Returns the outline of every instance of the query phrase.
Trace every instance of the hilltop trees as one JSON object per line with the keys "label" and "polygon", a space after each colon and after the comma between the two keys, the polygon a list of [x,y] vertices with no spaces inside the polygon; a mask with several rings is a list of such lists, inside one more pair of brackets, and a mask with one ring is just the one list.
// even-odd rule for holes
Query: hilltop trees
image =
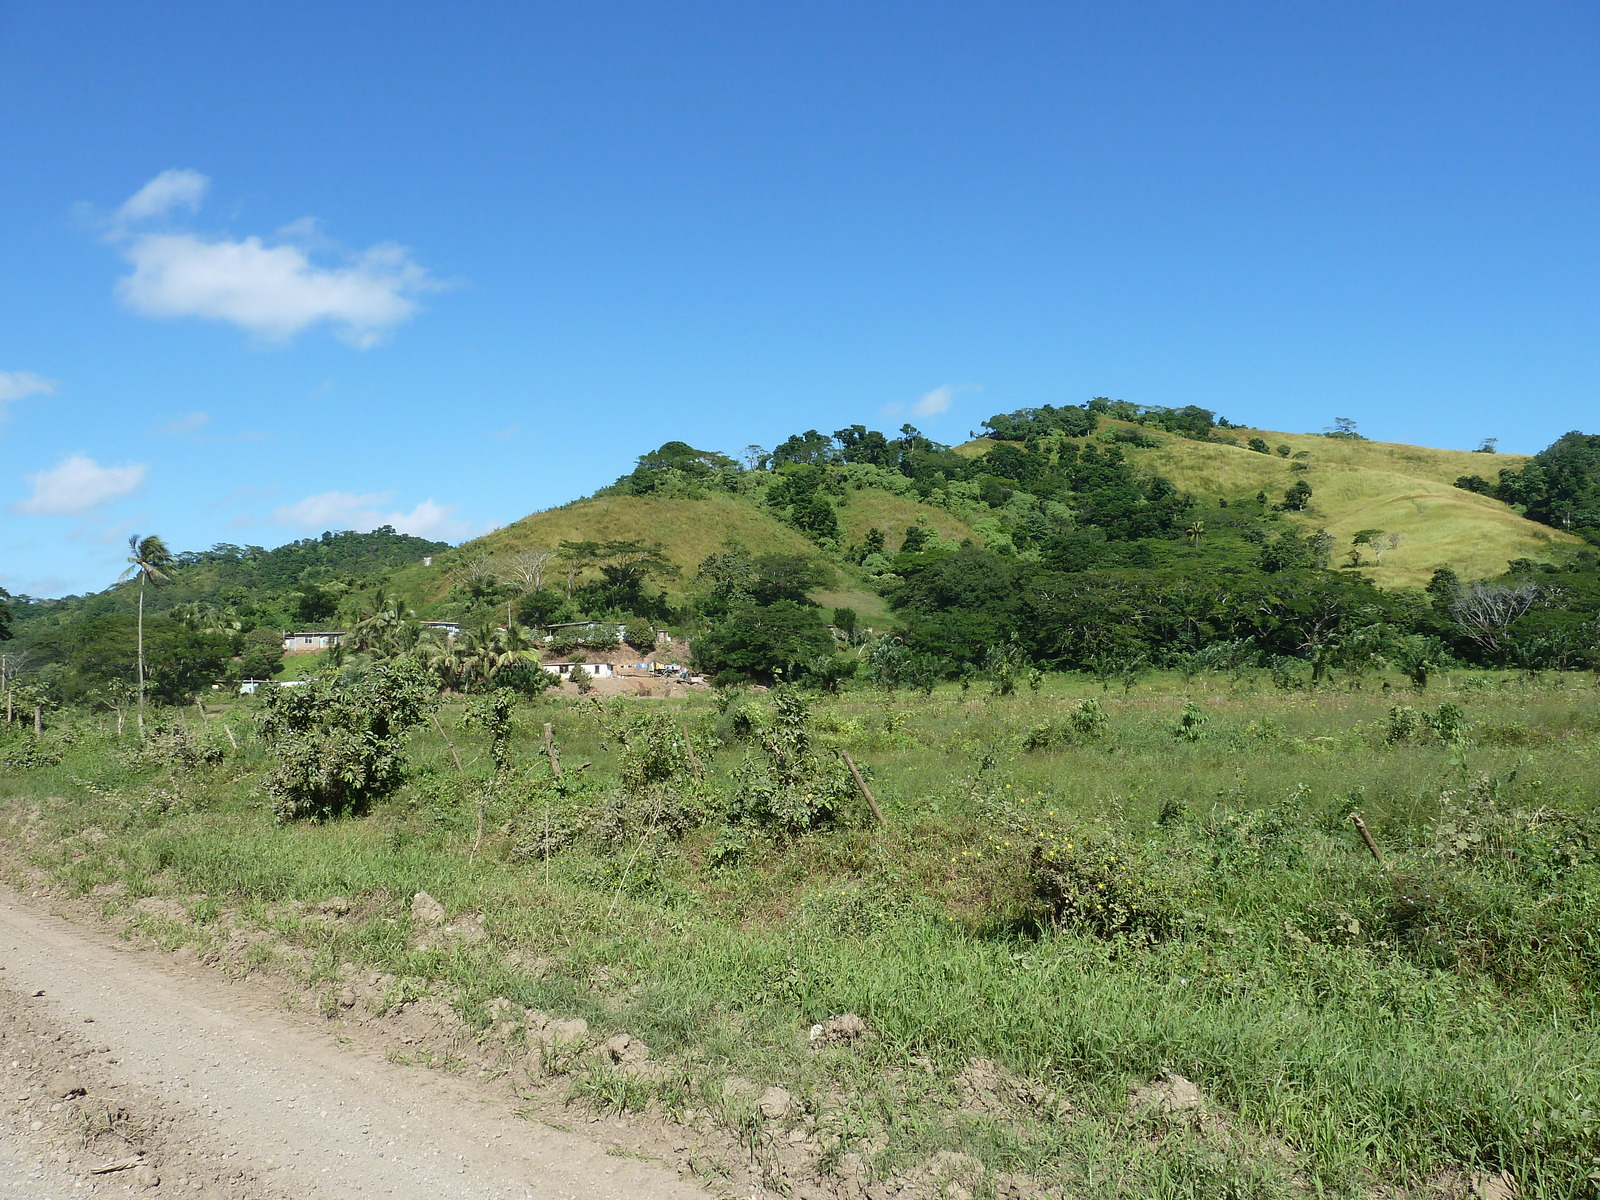
{"label": "hilltop trees", "polygon": [[634,472],[618,481],[617,488],[633,495],[674,495],[697,492],[708,487],[727,487],[730,478],[739,472],[740,466],[735,460],[718,452],[697,449],[682,441],[669,441],[655,451],[639,456]]}
{"label": "hilltop trees", "polygon": [[[1025,408],[990,418],[980,446],[945,447],[908,424],[891,433],[861,425],[793,433],[770,450],[748,448],[746,463],[678,441],[643,456],[610,494],[687,499],[718,491],[738,498],[706,506],[624,503],[603,511],[647,522],[671,512],[671,523],[560,522],[569,541],[496,553],[481,544],[445,559],[448,593],[420,568],[393,572],[432,544],[393,533],[327,534],[275,550],[221,545],[200,553],[171,555],[158,537],[132,540],[125,580],[140,584],[90,597],[30,603],[13,614],[39,685],[59,700],[85,696],[124,675],[157,702],[226,675],[272,676],[285,628],[347,628],[345,670],[406,657],[428,660],[446,685],[474,691],[527,675],[528,691],[541,687],[523,624],[626,623],[630,643],[649,650],[657,627],[672,625],[695,637],[699,666],[724,678],[775,679],[805,667],[814,679],[831,678],[834,637],[813,597],[838,582],[878,589],[890,602],[906,660],[919,663],[918,685],[984,664],[1001,646],[1031,663],[1130,679],[1139,666],[1191,665],[1223,645],[1228,663],[1310,662],[1315,677],[1383,655],[1420,679],[1440,660],[1565,666],[1600,656],[1600,559],[1543,566],[1522,560],[1503,579],[1463,581],[1441,571],[1427,594],[1350,590],[1365,583],[1329,569],[1334,539],[1294,518],[1313,502],[1300,453],[1257,439],[1231,461],[1278,462],[1290,484],[1277,504],[1268,490],[1198,501],[1155,472],[1143,448],[1193,437],[1243,446],[1226,421],[1199,407],[1153,408],[1099,398],[1081,406]],[[1544,519],[1600,538],[1600,437],[1572,433],[1496,483],[1472,482]],[[688,538],[666,545],[650,537],[679,538],[681,523],[734,510],[759,521],[776,517],[809,536],[815,548],[802,554],[758,553],[733,544],[705,557],[692,581],[674,583]],[[1383,566],[1399,535],[1363,528],[1345,548],[1351,566]],[[412,607],[461,627],[454,640],[423,630]],[[1341,522],[1345,509],[1331,503],[1326,519]],[[1329,432],[1355,439],[1352,422]]]}
{"label": "hilltop trees", "polygon": [[[1520,469],[1502,468],[1495,483],[1477,474],[1457,477],[1455,487],[1490,496],[1521,508],[1530,519],[1578,534],[1593,543],[1600,544],[1600,436],[1573,431],[1562,436]],[[1496,439],[1485,439],[1486,445]]]}
{"label": "hilltop trees", "polygon": [[1600,545],[1600,436],[1569,432],[1538,454],[1519,471],[1508,469],[1501,471],[1493,494],[1506,502],[1521,505],[1530,518],[1558,528],[1570,530]]}
{"label": "hilltop trees", "polygon": [[1042,433],[1058,431],[1069,437],[1083,437],[1095,431],[1099,421],[1095,414],[1080,407],[1070,406],[1058,408],[1049,404],[1035,408],[1023,408],[1007,414],[998,414],[983,422],[985,437],[1005,441],[1025,441]]}

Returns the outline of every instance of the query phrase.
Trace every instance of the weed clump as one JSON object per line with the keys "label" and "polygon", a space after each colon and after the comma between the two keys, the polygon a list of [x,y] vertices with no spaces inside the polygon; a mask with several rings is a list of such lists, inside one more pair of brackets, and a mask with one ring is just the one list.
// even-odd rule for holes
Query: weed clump
{"label": "weed clump", "polygon": [[1174,738],[1181,742],[1193,744],[1203,740],[1208,718],[1193,701],[1189,700],[1185,704],[1178,718],[1171,728]]}
{"label": "weed clump", "polygon": [[1109,718],[1100,702],[1092,697],[1076,701],[1068,710],[1064,717],[1043,722],[1030,727],[1020,738],[1021,748],[1026,751],[1052,749],[1064,746],[1089,744],[1104,739],[1109,729]]}
{"label": "weed clump", "polygon": [[1033,897],[1040,904],[1051,924],[1087,932],[1101,938],[1119,938],[1147,944],[1164,940],[1178,928],[1180,913],[1174,888],[1152,868],[1142,846],[1108,828],[1073,832],[1038,831],[1029,851],[1027,870]]}
{"label": "weed clump", "polygon": [[854,788],[844,763],[824,756],[816,742],[805,700],[795,689],[785,687],[776,691],[769,722],[756,737],[760,757],[750,756],[734,771],[727,820],[730,826],[792,837],[833,820],[848,804]]}

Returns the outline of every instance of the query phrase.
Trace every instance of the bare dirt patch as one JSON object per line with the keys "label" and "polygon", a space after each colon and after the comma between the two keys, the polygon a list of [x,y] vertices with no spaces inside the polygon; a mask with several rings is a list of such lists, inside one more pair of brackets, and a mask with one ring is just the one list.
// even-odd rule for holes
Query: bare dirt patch
{"label": "bare dirt patch", "polygon": [[[667,1161],[694,1148],[624,1122],[593,1121],[586,1137],[558,1127],[575,1119],[553,1091],[515,1116],[488,1070],[489,1053],[465,1057],[476,1040],[447,1006],[387,998],[395,1020],[373,1022],[383,1037],[361,1038],[361,1023],[284,1012],[286,992],[257,982],[227,982],[186,956],[136,952],[0,894],[0,1116],[30,1138],[42,1161],[91,1188],[124,1188],[131,1184],[165,1193],[257,1200],[434,1195],[470,1198],[585,1196],[688,1200],[710,1194]],[[446,1071],[412,1071],[389,1059],[389,1047],[450,1066]]]}

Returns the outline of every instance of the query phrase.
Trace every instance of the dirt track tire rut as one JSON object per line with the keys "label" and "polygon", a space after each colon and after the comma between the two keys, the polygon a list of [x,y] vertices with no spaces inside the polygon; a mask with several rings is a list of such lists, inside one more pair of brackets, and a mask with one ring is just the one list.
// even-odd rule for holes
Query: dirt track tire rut
{"label": "dirt track tire rut", "polygon": [[[63,1036],[82,1040],[86,1029],[102,1049],[92,1068],[115,1091],[179,1113],[192,1153],[236,1171],[240,1194],[313,1200],[448,1198],[452,1200],[622,1200],[705,1200],[708,1194],[660,1164],[613,1156],[581,1136],[518,1120],[457,1079],[401,1068],[377,1055],[344,1047],[298,1024],[260,998],[219,978],[201,978],[170,969],[158,957],[124,949],[113,939],[38,910],[9,892],[0,892],[0,979],[8,1005],[23,1005],[32,1029],[57,1027]],[[27,1141],[28,1130],[0,1130],[1,1142]],[[156,1195],[181,1192],[164,1178]]]}

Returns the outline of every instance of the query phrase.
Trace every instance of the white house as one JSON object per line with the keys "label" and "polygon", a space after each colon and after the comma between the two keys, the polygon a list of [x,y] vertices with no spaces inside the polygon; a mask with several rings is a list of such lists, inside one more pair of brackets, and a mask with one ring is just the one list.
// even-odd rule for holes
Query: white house
{"label": "white house", "polygon": [[610,678],[616,673],[612,664],[603,662],[587,663],[553,662],[543,664],[543,669],[553,673],[563,682],[569,680],[574,669],[580,666],[584,668],[592,678]]}
{"label": "white house", "polygon": [[284,634],[283,647],[285,654],[302,654],[315,653],[340,644],[345,635],[344,631],[301,631]]}

